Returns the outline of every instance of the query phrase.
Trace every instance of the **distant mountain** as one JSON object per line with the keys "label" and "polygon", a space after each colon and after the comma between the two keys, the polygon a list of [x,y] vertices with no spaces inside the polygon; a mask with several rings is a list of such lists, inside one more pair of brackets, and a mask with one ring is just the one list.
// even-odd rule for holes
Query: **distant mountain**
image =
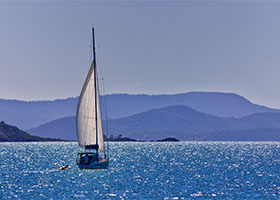
{"label": "distant mountain", "polygon": [[241,121],[247,125],[249,129],[250,128],[260,129],[267,128],[265,129],[275,128],[279,128],[280,126],[280,113],[254,113],[256,114],[251,114],[251,115],[240,118],[239,121]]}
{"label": "distant mountain", "polygon": [[29,129],[27,132],[37,136],[44,137],[57,138],[69,140],[77,140],[76,128],[76,124],[75,117],[73,116],[69,117],[66,117],[55,120],[52,121],[34,128]]}
{"label": "distant mountain", "polygon": [[51,101],[32,101],[28,102],[26,101],[10,100],[6,100],[0,99],[0,119],[10,124],[16,125],[18,127],[25,130],[31,128],[58,118],[67,116],[74,115],[77,102],[77,98],[69,98],[67,99]]}
{"label": "distant mountain", "polygon": [[9,125],[2,121],[0,123],[0,142],[18,142],[23,141],[21,142],[34,141],[57,141],[56,139],[44,138],[42,138],[37,136],[33,136],[21,130],[14,126]]}
{"label": "distant mountain", "polygon": [[108,122],[110,134],[122,134],[128,137],[132,137],[138,139],[151,140],[155,140],[164,138],[172,136],[182,140],[188,139],[205,132],[211,132],[215,131],[232,129],[237,126],[229,119],[213,116],[207,114],[201,113],[191,108],[184,106],[172,106],[159,109],[155,109],[145,112],[138,114],[133,115],[129,117],[111,120]]}
{"label": "distant mountain", "polygon": [[176,105],[183,105],[194,109],[201,112],[212,115],[222,117],[240,117],[248,115],[255,113],[272,112],[279,112],[280,110],[276,109],[272,109],[267,107],[251,103],[250,101],[239,95],[232,93],[210,92],[191,92],[187,93],[178,94],[170,95],[139,95],[117,94],[108,95],[106,98],[107,100],[107,107],[109,115],[109,119],[124,117],[143,112],[153,109]]}
{"label": "distant mountain", "polygon": [[[170,137],[174,137],[180,140],[215,140],[216,137],[219,140],[225,140],[229,139],[233,136],[229,134],[227,139],[226,133],[230,133],[234,134],[235,131],[241,131],[249,133],[250,130],[260,132],[260,129],[276,129],[280,128],[280,113],[259,113],[240,118],[228,118],[218,117],[199,112],[189,107],[179,105],[177,106],[171,106],[158,109],[155,109],[123,118],[108,120],[108,125],[109,135],[114,135],[116,136],[121,134],[127,137],[139,140],[156,140]],[[29,132],[35,135],[43,137],[57,137],[63,139],[76,139],[75,117],[69,117],[65,118],[62,118],[29,130]],[[223,134],[225,136],[218,138],[219,134]]]}
{"label": "distant mountain", "polygon": [[[198,111],[209,114],[222,117],[240,117],[255,113],[270,112],[279,112],[279,110],[257,105],[252,103],[243,97],[232,93],[206,92],[191,92],[189,93],[171,95],[140,95],[118,94],[107,95],[106,98],[101,97],[101,104],[104,105],[106,101],[108,118],[113,119],[124,117],[154,109],[175,105],[184,105],[192,108]],[[32,128],[63,117],[75,115],[78,98],[69,98],[67,99],[63,99],[51,101],[30,101],[30,102],[14,100],[0,100],[0,119],[17,126],[25,130]]]}

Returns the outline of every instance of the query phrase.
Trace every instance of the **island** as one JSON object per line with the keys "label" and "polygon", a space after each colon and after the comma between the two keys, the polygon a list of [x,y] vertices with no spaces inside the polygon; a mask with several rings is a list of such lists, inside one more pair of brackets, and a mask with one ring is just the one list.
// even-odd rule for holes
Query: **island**
{"label": "island", "polygon": [[49,141],[63,141],[59,139],[48,138],[44,138],[36,136],[31,135],[22,130],[21,130],[15,126],[9,125],[7,124],[3,121],[1,121],[0,124],[0,142],[30,142]]}
{"label": "island", "polygon": [[179,140],[175,138],[171,137],[167,137],[169,138],[165,138],[161,140],[157,140],[157,142],[179,142]]}
{"label": "island", "polygon": [[137,140],[122,136],[123,135],[119,135],[115,137],[116,136],[111,135],[111,136],[107,138],[104,136],[106,138],[103,138],[107,141],[114,142],[136,142]]}

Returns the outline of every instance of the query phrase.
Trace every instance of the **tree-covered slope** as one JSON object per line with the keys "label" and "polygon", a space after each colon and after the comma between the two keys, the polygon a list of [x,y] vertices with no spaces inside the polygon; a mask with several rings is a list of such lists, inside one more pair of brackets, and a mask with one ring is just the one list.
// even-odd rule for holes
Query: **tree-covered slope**
{"label": "tree-covered slope", "polygon": [[0,142],[18,142],[23,141],[21,142],[34,141],[56,141],[56,139],[44,138],[39,137],[37,136],[33,136],[21,130],[14,126],[9,125],[2,121],[0,123]]}

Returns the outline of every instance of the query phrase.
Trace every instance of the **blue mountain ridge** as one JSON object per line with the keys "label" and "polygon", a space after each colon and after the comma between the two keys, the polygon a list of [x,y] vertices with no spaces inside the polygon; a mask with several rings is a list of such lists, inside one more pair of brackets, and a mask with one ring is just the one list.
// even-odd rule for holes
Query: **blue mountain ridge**
{"label": "blue mountain ridge", "polygon": [[[258,113],[239,118],[225,117],[219,117],[203,113],[182,105],[175,106],[171,106],[158,109],[154,109],[127,117],[116,119],[111,119],[104,123],[104,127],[108,127],[108,133],[106,133],[107,128],[104,128],[106,135],[120,135],[140,140],[156,140],[168,137],[174,137],[181,140],[214,140],[223,141],[234,140],[255,140],[254,133],[258,134],[263,133],[262,137],[258,136],[259,139],[266,140],[274,140],[278,138],[280,139],[280,113]],[[75,116],[58,119],[27,131],[30,133],[42,137],[49,137],[76,140]]]}
{"label": "blue mountain ridge", "polygon": [[[255,113],[270,112],[279,112],[279,110],[266,107],[254,104],[241,96],[233,93],[209,92],[191,92],[187,93],[170,95],[146,95],[114,94],[103,96],[101,96],[101,105],[105,105],[106,101],[107,113],[109,119],[115,119],[125,117],[157,108],[159,108],[176,105],[184,105],[204,113],[221,117],[241,117]],[[0,99],[0,119],[6,122],[17,126],[22,129],[27,130],[29,129],[63,117],[75,115],[78,99],[76,98],[59,99],[52,101],[28,101],[8,100]]]}

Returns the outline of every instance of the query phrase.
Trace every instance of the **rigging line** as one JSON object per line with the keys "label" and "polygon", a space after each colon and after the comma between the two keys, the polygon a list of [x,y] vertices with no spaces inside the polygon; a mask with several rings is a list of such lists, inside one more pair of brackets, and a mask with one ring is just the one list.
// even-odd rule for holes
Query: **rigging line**
{"label": "rigging line", "polygon": [[[98,65],[97,69],[100,75],[100,77],[98,74],[97,78],[99,81],[99,83],[102,82],[101,86],[102,84],[101,90],[103,94],[103,98],[101,99],[104,99],[104,96],[106,95],[105,90],[104,82],[104,78],[101,68],[102,68],[100,64],[100,58],[99,60],[101,46],[100,45],[99,41],[98,36],[95,36],[95,41],[96,45],[95,47],[98,52],[96,55],[96,64]],[[103,101],[103,103],[100,99],[100,104],[103,105],[104,109],[105,119],[106,121],[107,115],[107,107],[106,103],[104,106],[104,100]],[[100,89],[100,84],[98,84],[98,89]],[[105,132],[108,132],[106,128]],[[104,126],[107,127],[107,125]],[[107,134],[106,135],[107,137]]]}
{"label": "rigging line", "polygon": [[[97,68],[99,69],[99,71],[101,79],[100,79],[102,83],[102,91],[104,99],[106,99],[105,84],[104,77],[103,79],[103,74],[101,68],[102,67]],[[96,56],[99,58],[97,58],[98,66],[100,66],[99,57],[100,56]],[[107,118],[108,116],[107,115],[107,111],[105,112]],[[107,107],[105,109],[107,110]],[[105,101],[104,103],[106,103]]]}
{"label": "rigging line", "polygon": [[[104,134],[107,138],[106,144],[108,145],[106,145],[107,149],[107,155],[109,159],[109,152],[108,137],[108,122],[107,107],[106,95],[105,88],[104,78],[101,79],[102,83],[102,90],[103,96],[102,100],[103,100],[101,103],[101,105],[103,105],[105,117],[105,121],[104,126],[105,124],[105,131],[104,129],[105,134]],[[101,75],[102,77],[102,72]]]}
{"label": "rigging line", "polygon": [[[100,66],[101,66],[99,57],[100,53],[100,47],[98,38],[96,36],[97,47],[99,52],[96,56],[96,60],[97,64],[99,67],[97,68],[99,71],[101,79],[102,85],[103,101],[103,105],[105,117],[105,135],[107,138],[107,142],[106,140],[107,146],[107,155],[109,159],[109,140],[108,142],[109,137],[108,122],[108,117],[107,102],[106,98],[105,83],[103,76],[102,70]],[[102,106],[102,103],[101,104]]]}

